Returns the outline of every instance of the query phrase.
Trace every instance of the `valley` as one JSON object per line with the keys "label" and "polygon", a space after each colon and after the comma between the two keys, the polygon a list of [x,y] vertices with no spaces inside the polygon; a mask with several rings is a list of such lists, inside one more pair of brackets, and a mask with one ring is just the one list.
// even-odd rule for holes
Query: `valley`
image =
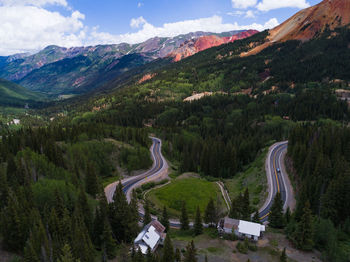
{"label": "valley", "polygon": [[[273,7],[262,0],[250,5],[228,0],[229,9],[210,18],[157,25],[150,19],[135,15],[149,10],[149,3],[142,2],[124,12],[133,15],[129,25],[113,25],[115,30],[129,26],[131,31],[126,34],[101,33],[98,28],[89,28],[71,0],[45,2],[0,2],[0,8],[43,10],[62,22],[70,11],[69,26],[61,24],[40,33],[46,37],[58,37],[59,41],[31,52],[6,52],[4,40],[0,42],[0,85],[0,262],[167,262],[266,261],[349,262],[350,252],[350,5],[349,0],[323,0]],[[203,2],[196,12],[183,9],[152,11],[153,18],[160,18],[164,13],[185,16],[206,9],[215,10],[211,4]],[[107,20],[106,5],[127,5],[131,3],[105,3],[94,7],[95,15],[103,10]],[[291,16],[286,21],[273,23],[282,12]],[[271,26],[259,25],[263,14],[270,18]],[[237,22],[228,24],[227,20],[254,21],[247,27]],[[114,7],[112,14],[122,21],[121,10]],[[171,4],[165,2],[151,7],[155,10]],[[23,42],[23,50],[35,50]],[[8,32],[17,33],[8,26]]]}

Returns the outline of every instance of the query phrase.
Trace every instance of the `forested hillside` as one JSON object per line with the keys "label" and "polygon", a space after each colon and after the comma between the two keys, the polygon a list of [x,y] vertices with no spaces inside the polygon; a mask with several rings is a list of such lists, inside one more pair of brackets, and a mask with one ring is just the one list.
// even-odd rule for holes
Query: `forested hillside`
{"label": "forested hillside", "polygon": [[[344,127],[331,125],[318,125],[305,124],[296,127],[291,133],[289,141],[288,155],[292,158],[295,170],[295,180],[298,190],[298,203],[294,219],[288,226],[288,231],[289,236],[296,244],[305,249],[317,248],[324,253],[325,259],[329,261],[348,261],[350,254],[349,249],[346,245],[350,238],[350,168],[350,131],[348,127]],[[302,223],[303,217],[305,213],[305,206],[309,207],[314,217],[312,229],[313,236],[307,244],[296,237],[298,228],[294,223]]]}

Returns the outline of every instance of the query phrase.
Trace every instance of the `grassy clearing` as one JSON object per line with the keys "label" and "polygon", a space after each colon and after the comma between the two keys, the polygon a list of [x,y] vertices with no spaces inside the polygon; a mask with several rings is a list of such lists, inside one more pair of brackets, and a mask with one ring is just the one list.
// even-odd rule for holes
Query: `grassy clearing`
{"label": "grassy clearing", "polygon": [[156,207],[161,208],[164,206],[168,206],[170,216],[175,217],[179,217],[183,201],[185,201],[187,206],[187,210],[190,217],[194,216],[197,207],[198,205],[203,213],[207,204],[212,197],[215,201],[219,195],[220,197],[220,191],[218,187],[215,183],[209,182],[203,179],[195,178],[185,178],[181,179],[179,178],[170,183],[170,184],[152,191],[147,195],[148,198]]}
{"label": "grassy clearing", "polygon": [[224,183],[229,193],[231,199],[235,198],[238,194],[242,193],[248,186],[252,206],[257,207],[264,202],[267,195],[267,182],[265,170],[265,161],[268,151],[268,146],[260,153],[253,163],[248,166],[245,171],[237,174],[234,178],[225,180]]}

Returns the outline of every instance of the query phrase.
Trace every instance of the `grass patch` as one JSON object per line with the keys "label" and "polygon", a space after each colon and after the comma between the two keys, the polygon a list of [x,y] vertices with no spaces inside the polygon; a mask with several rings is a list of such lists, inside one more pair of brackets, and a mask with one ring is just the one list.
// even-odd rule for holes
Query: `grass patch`
{"label": "grass patch", "polygon": [[234,178],[225,180],[224,182],[225,186],[229,193],[231,199],[235,198],[241,193],[248,187],[250,195],[251,205],[257,207],[265,201],[266,195],[267,182],[265,170],[265,161],[268,151],[268,146],[259,154],[253,163],[246,167],[245,171],[237,174]]}
{"label": "grass patch", "polygon": [[115,176],[111,177],[106,177],[102,178],[102,182],[103,188],[104,188],[110,184],[115,182],[119,180],[119,176]]}
{"label": "grass patch", "polygon": [[209,182],[203,179],[195,178],[184,178],[175,180],[170,184],[158,189],[153,190],[149,193],[148,198],[153,204],[159,207],[168,206],[170,215],[178,217],[180,214],[183,202],[186,201],[187,209],[189,216],[194,217],[195,212],[198,205],[203,213],[207,204],[212,197],[216,201],[218,194],[218,188],[215,183]]}
{"label": "grass patch", "polygon": [[215,247],[208,247],[206,250],[210,253],[216,254],[217,253],[222,253],[224,249],[223,248]]}

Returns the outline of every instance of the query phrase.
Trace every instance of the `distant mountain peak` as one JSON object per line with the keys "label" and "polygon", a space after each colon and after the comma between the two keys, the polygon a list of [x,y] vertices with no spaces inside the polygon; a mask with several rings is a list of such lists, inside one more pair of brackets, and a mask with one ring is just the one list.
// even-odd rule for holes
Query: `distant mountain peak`
{"label": "distant mountain peak", "polygon": [[169,54],[169,57],[173,57],[173,61],[177,62],[185,58],[193,55],[197,53],[216,46],[233,42],[237,40],[247,38],[259,32],[255,30],[248,30],[246,31],[236,32],[234,35],[222,37],[218,35],[207,35],[196,38],[193,38],[189,40],[184,42],[181,46]]}

